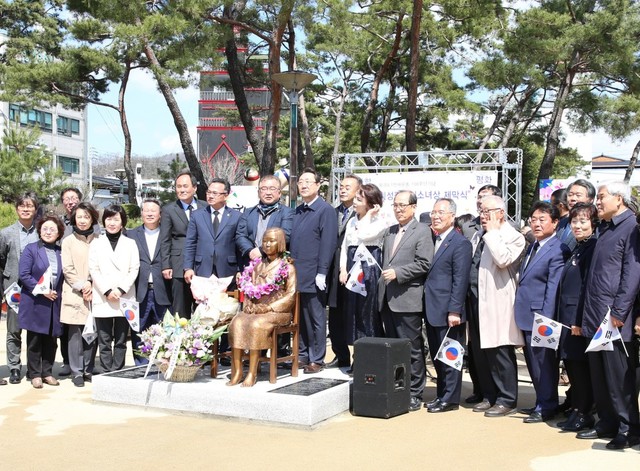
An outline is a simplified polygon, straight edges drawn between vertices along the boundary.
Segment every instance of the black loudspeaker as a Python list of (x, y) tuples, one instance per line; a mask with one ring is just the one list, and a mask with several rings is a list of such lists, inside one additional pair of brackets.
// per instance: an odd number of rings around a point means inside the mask
[(359, 416), (389, 418), (408, 412), (410, 403), (410, 341), (405, 339), (369, 338), (362, 338), (354, 342), (353, 389), (352, 414)]

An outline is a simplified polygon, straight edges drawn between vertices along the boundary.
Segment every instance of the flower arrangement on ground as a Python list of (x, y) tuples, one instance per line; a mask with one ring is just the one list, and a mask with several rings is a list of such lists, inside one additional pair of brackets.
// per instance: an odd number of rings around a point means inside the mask
[(164, 363), (168, 364), (175, 358), (174, 366), (201, 366), (212, 359), (212, 344), (226, 331), (227, 325), (216, 328), (214, 326), (201, 323), (199, 316), (195, 316), (191, 319), (181, 318), (178, 314), (174, 316), (167, 310), (162, 322), (151, 326), (140, 334), (142, 342), (138, 353), (148, 358), (150, 362)]

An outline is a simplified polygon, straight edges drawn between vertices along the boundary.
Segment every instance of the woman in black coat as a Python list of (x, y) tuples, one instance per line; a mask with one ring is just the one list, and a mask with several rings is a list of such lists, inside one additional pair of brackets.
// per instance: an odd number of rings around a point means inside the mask
[(569, 223), (577, 243), (563, 269), (559, 286), (557, 308), (558, 314), (557, 319), (572, 330), (563, 329), (559, 349), (559, 354), (565, 365), (571, 386), (571, 405), (573, 409), (568, 419), (558, 424), (562, 430), (575, 432), (593, 427), (594, 421), (591, 411), (593, 406), (593, 395), (587, 357), (585, 351), (590, 340), (584, 337), (581, 330), (584, 296), (583, 288), (586, 282), (596, 241), (595, 231), (598, 225), (597, 210), (592, 204), (577, 203), (569, 213)]

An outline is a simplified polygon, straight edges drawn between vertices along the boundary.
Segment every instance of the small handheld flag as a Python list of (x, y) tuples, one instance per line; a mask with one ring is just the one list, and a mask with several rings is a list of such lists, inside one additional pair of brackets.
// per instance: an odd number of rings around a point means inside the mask
[(463, 364), (463, 357), (465, 350), (458, 341), (445, 336), (441, 345), (436, 355), (436, 359), (460, 371), (462, 370)]
[(95, 321), (94, 317), (91, 311), (90, 311), (85, 323), (82, 334), (83, 339), (89, 344), (93, 343), (97, 339), (97, 335)]
[(120, 309), (122, 313), (129, 323), (133, 331), (139, 332), (140, 330), (139, 303), (134, 299), (120, 298)]
[(48, 267), (47, 269), (40, 278), (33, 290), (33, 295), (46, 294), (51, 291), (51, 276), (52, 274), (51, 267)]
[(345, 285), (347, 289), (351, 291), (366, 297), (367, 293), (366, 288), (364, 282), (364, 273), (360, 262), (356, 262), (351, 269), (346, 283)]
[(556, 350), (558, 349), (563, 324), (559, 323), (554, 320), (540, 314), (535, 313), (532, 327), (531, 344), (532, 347), (539, 347), (550, 348)]
[(6, 299), (7, 305), (13, 309), (16, 313), (18, 312), (19, 304), (21, 297), (21, 287), (15, 281), (5, 290), (4, 294)]
[(610, 316), (610, 308), (609, 308), (605, 317), (598, 328), (594, 336), (588, 346), (585, 352), (602, 351), (613, 351), (613, 341), (622, 338), (617, 327), (613, 326)]
[(369, 266), (373, 265), (377, 265), (381, 270), (380, 266), (371, 253), (363, 243), (360, 243), (357, 248), (354, 254), (354, 260), (362, 262), (363, 261)]

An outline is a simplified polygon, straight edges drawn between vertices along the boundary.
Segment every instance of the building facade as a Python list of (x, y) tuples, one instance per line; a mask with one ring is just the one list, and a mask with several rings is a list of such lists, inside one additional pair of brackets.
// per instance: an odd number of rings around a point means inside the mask
[(86, 108), (80, 111), (67, 109), (59, 105), (52, 107), (28, 107), (17, 103), (7, 102), (0, 102), (0, 134), (9, 123), (15, 123), (24, 126), (36, 126), (41, 132), (40, 143), (46, 146), (54, 155), (53, 165), (61, 169), (70, 186), (77, 186), (81, 188), (87, 185), (89, 169), (88, 159), (87, 114)]
[[(199, 119), (197, 128), (198, 140), (197, 153), (205, 172), (210, 177), (215, 175), (217, 170), (224, 166), (238, 168), (239, 163), (251, 149), (245, 133), (245, 129), (238, 113), (234, 95), (229, 82), (229, 76), (225, 66), (218, 69), (200, 72)], [(252, 112), (255, 125), (258, 130), (263, 130), (270, 101), (270, 90), (265, 86), (253, 86), (245, 88), (246, 97)], [(254, 67), (261, 67), (263, 71), (268, 71), (266, 64), (266, 56), (254, 56), (250, 59)], [(239, 54), (246, 54), (247, 48), (238, 48)]]

